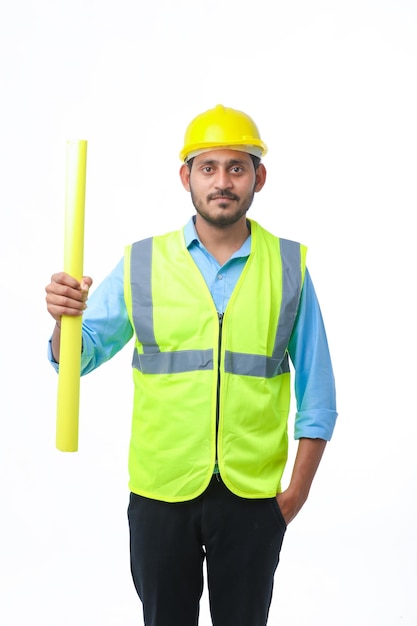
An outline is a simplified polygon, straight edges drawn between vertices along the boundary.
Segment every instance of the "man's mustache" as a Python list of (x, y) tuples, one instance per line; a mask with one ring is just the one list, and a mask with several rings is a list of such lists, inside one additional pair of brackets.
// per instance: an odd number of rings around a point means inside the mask
[(211, 194), (210, 193), (207, 197), (208, 201), (220, 198), (225, 198), (238, 201), (240, 197), (236, 195), (229, 191), (230, 190), (224, 189), (226, 190), (220, 190), (215, 193)]

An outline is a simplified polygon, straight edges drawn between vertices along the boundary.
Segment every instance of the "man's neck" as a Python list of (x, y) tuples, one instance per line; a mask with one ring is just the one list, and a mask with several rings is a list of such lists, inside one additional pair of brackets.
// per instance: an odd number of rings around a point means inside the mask
[(239, 249), (250, 235), (250, 231), (247, 221), (245, 217), (234, 224), (222, 227), (211, 224), (202, 218), (197, 213), (195, 224), (196, 230), (201, 241), (205, 247), (216, 259), (220, 265), (224, 265), (235, 252)]

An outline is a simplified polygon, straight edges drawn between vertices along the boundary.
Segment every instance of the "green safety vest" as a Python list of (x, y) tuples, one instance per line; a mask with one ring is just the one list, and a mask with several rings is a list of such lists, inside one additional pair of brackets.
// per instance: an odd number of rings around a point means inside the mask
[(290, 370), (287, 348), (296, 316), (305, 272), (306, 248), (298, 243), (276, 238), (251, 219), (251, 252), (221, 320), (204, 279), (186, 247), (182, 230), (140, 241), (127, 247), (125, 255), (125, 298), (129, 317), (136, 334), (133, 361), (134, 400), (129, 462), (130, 488), (133, 492), (150, 498), (172, 502), (191, 500), (201, 494), (209, 484), (217, 460), (223, 481), (231, 491), (241, 497), (256, 498), (273, 497), (278, 492), (287, 457), (288, 442), (287, 425), (290, 403)]

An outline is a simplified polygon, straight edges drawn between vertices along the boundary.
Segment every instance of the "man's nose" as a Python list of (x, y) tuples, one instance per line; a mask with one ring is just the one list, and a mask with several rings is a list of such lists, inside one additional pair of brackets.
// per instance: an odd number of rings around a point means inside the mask
[(228, 170), (226, 169), (219, 168), (217, 172), (217, 174), (215, 184), (216, 188), (221, 189), (230, 189), (233, 185), (232, 177), (231, 176)]

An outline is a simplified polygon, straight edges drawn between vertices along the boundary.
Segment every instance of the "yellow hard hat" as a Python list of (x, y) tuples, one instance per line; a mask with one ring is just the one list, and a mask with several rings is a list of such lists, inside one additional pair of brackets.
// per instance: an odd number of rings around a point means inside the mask
[(184, 162), (204, 151), (217, 148), (228, 147), (240, 150), (261, 157), (267, 153), (267, 147), (261, 139), (257, 126), (249, 116), (242, 112), (219, 104), (214, 108), (200, 114), (191, 121), (186, 130), (184, 140), (184, 146), (180, 153), (180, 159)]

